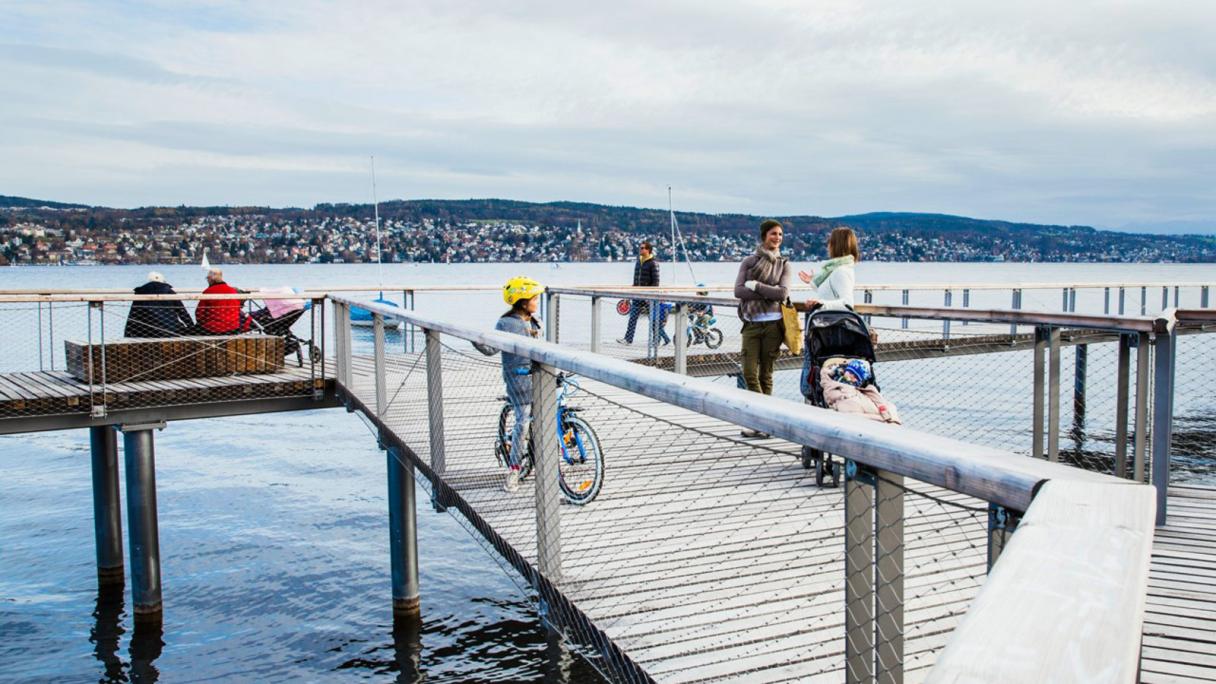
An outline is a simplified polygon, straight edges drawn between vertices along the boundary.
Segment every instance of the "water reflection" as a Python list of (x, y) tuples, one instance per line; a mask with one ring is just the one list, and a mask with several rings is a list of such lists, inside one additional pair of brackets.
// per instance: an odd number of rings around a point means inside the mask
[(94, 655), (103, 667), (99, 681), (104, 683), (155, 682), (159, 679), (159, 672), (153, 662), (161, 656), (164, 646), (162, 629), (158, 627), (146, 628), (142, 625), (132, 632), (128, 651), (129, 661), (125, 663), (119, 654), (122, 638), (127, 632), (123, 625), (125, 602), (125, 593), (122, 587), (102, 589), (98, 595), (94, 612), (94, 624), (90, 634), (90, 640), (94, 645)]
[(401, 684), (411, 684), (422, 681), (423, 677), (421, 669), (422, 633), (422, 623), (420, 615), (412, 617), (395, 619), (392, 633), (394, 650), (398, 674), (395, 681)]

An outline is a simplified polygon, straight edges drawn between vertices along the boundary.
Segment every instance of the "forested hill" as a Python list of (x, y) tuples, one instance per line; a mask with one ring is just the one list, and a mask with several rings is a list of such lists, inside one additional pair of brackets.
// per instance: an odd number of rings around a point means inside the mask
[[(312, 208), (190, 206), (113, 209), (0, 196), (0, 263), (49, 263), (91, 260), (106, 263), (197, 261), (206, 247), (214, 262), (288, 263), (368, 260), (375, 251), (371, 204), (319, 204)], [(386, 201), (379, 205), (386, 261), (488, 261), (615, 260), (632, 258), (641, 239), (654, 242), (662, 254), (671, 254), (669, 214), (664, 210), (570, 202), (535, 203), (498, 199)], [(786, 252), (798, 259), (823, 258), (826, 236), (832, 228), (848, 225), (858, 230), (865, 259), (892, 261), (1053, 261), (1216, 262), (1216, 236), (1150, 235), (1097, 230), (1083, 226), (1041, 225), (936, 214), (883, 212), (837, 217), (775, 216), (786, 225)], [(764, 216), (675, 212), (691, 258), (703, 260), (736, 260), (754, 250), (756, 230)]]

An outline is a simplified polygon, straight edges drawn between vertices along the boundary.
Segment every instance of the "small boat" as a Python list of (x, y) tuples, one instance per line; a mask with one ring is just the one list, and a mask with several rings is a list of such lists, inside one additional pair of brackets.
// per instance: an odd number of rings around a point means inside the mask
[[(372, 327), (374, 324), (373, 314), (367, 310), (356, 306), (352, 306), (350, 312), (350, 317), (351, 325), (363, 327)], [(371, 303), (382, 305), (388, 307), (400, 309), (400, 305), (392, 300), (386, 299), (382, 294)], [(400, 328), (404, 322), (399, 319), (390, 319), (386, 318), (384, 324), (386, 328)]]

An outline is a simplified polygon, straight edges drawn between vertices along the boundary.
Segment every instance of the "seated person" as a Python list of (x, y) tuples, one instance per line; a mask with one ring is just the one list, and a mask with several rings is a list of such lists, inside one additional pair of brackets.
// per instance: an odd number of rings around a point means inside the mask
[[(162, 338), (183, 335), (194, 323), (181, 300), (167, 300), (163, 301), (145, 300), (132, 302), (124, 333), (125, 337), (148, 338)], [(154, 271), (147, 274), (148, 282), (134, 289), (134, 293), (140, 295), (172, 295), (176, 293), (159, 272)]]
[(873, 375), (869, 363), (862, 359), (846, 359), (842, 357), (835, 357), (826, 362), (820, 372), (820, 380), (823, 390), (824, 400), (828, 407), (839, 412), (860, 415), (875, 421), (902, 424), (896, 407), (883, 397), (873, 383)]
[[(242, 332), (249, 329), (251, 322), (242, 312), (242, 300), (236, 299), (217, 300), (200, 300), (196, 309), (197, 323), (203, 334), (220, 335)], [(203, 295), (222, 294), (239, 294), (238, 290), (224, 282), (222, 270), (214, 268), (208, 272), (207, 279), (209, 286), (203, 291)]]

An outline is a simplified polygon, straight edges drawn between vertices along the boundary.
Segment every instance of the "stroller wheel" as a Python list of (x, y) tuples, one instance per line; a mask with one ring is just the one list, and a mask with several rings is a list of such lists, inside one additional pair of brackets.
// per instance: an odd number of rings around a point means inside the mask
[(825, 472), (826, 468), (831, 466), (825, 465), (825, 458), (817, 451), (814, 457), (815, 483), (819, 487), (823, 487)]
[(813, 455), (815, 450), (807, 446), (803, 446), (801, 450), (801, 461), (802, 467), (806, 470), (810, 470), (813, 466)]
[(822, 487), (825, 474), (830, 480), (830, 487), (838, 487), (840, 470), (835, 464), (829, 455), (823, 454), (821, 458), (817, 463), (816, 474), (817, 484)]

